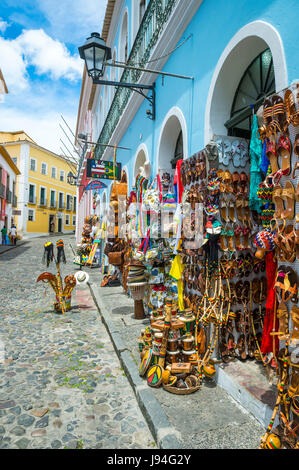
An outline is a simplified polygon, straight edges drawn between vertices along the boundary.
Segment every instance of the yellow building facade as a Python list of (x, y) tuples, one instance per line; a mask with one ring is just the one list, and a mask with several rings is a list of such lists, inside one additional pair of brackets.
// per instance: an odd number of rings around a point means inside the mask
[(76, 206), (77, 202), (76, 187), (67, 183), (67, 174), (71, 171), (76, 174), (76, 169), (63, 157), (38, 145), (23, 131), (17, 132), (0, 132), (0, 143), (7, 149), (16, 165), (20, 170), (21, 174), (18, 179), (16, 190), (18, 197), (17, 214), (15, 220), (18, 234), (25, 238), (44, 235), (51, 233), (71, 233), (75, 230), (76, 222)]

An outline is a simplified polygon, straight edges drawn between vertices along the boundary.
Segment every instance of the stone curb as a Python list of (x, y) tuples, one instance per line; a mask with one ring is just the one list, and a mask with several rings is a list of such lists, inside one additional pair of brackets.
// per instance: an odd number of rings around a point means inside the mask
[[(0, 255), (7, 252), (8, 251), (12, 249), (15, 249), (27, 243), (25, 242), (27, 241), (22, 241), (24, 242), (20, 242), (16, 245), (1, 245), (0, 247)], [(6, 246), (8, 247), (4, 250), (1, 249), (2, 247), (6, 247)]]
[(93, 298), (98, 309), (101, 319), (105, 326), (112, 341), (115, 350), (136, 396), (138, 404), (144, 416), (158, 446), (162, 449), (181, 449), (182, 447), (179, 441), (179, 434), (171, 425), (166, 414), (152, 391), (141, 378), (138, 373), (138, 366), (130, 351), (125, 345), (119, 333), (119, 329), (115, 326), (111, 318), (109, 310), (107, 309), (97, 291), (96, 285), (88, 284)]

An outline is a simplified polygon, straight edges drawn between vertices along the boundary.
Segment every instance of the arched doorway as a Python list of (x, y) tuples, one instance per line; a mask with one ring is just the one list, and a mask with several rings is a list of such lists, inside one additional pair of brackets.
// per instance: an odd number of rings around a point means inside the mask
[[(263, 21), (256, 21), (248, 24), (238, 31), (226, 47), (217, 63), (211, 82), (206, 105), (205, 120), (205, 131), (204, 142), (206, 146), (214, 135), (235, 135), (239, 131), (233, 131), (234, 127), (248, 131), (248, 123), (242, 122), (243, 115), (237, 117), (237, 112), (250, 113), (250, 108), (245, 111), (240, 104), (244, 99), (244, 95), (238, 93), (239, 87), (246, 85), (245, 93), (251, 92), (244, 102), (244, 108), (252, 103), (257, 108), (259, 94), (262, 102), (262, 93), (270, 94), (269, 88), (279, 91), (288, 85), (287, 70), (283, 45), (278, 31), (270, 24)], [(259, 68), (260, 60), (266, 62), (259, 71), (266, 74), (257, 90), (252, 91), (253, 85), (249, 75), (253, 73), (253, 68)], [(269, 82), (270, 74), (267, 81), (267, 73), (273, 74)], [(232, 117), (236, 119), (231, 121)]]
[(151, 171), (151, 166), (149, 161), (148, 152), (147, 148), (145, 144), (141, 144), (137, 150), (136, 155), (134, 167), (133, 178), (133, 186), (135, 186), (136, 181), (136, 177), (141, 174), (147, 179), (149, 179)]
[(235, 136), (239, 137), (250, 138), (250, 132), (252, 121), (252, 108), (256, 112), (263, 102), (266, 97), (275, 92), (275, 79), (273, 61), (271, 50), (267, 48), (254, 59), (247, 68), (242, 77), (235, 93), (231, 110), (231, 117), (225, 124), (229, 136)]
[(163, 123), (158, 146), (157, 165), (158, 169), (168, 170), (175, 169), (177, 161), (187, 157), (187, 133), (185, 120), (181, 111), (177, 108), (173, 108), (167, 115)]

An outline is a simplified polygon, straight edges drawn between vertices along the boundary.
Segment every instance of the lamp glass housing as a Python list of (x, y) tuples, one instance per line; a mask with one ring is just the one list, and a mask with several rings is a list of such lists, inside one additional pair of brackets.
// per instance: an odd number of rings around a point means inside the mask
[(78, 48), (80, 57), (85, 61), (86, 66), (89, 77), (90, 76), (94, 79), (96, 79), (103, 76), (104, 72), (104, 64), (107, 60), (111, 59), (111, 48), (107, 46), (104, 41), (98, 33), (94, 32), (91, 35), (86, 41), (84, 45)]

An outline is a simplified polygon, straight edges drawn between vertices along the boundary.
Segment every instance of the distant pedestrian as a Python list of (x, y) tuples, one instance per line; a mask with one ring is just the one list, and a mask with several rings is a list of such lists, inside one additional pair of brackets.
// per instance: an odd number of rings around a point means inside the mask
[(16, 245), (17, 233), (16, 226), (13, 224), (11, 228), (11, 232), (12, 242), (13, 245)]
[(2, 240), (2, 245), (6, 245), (7, 233), (7, 229), (5, 225), (4, 225), (2, 229), (1, 228)]
[(53, 220), (50, 225), (51, 233), (54, 233), (55, 231), (55, 224)]

